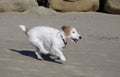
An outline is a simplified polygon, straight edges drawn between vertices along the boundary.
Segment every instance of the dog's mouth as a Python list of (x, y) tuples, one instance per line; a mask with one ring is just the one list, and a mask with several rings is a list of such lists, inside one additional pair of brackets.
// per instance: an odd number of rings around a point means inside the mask
[(71, 38), (76, 44), (78, 41), (78, 39), (72, 38)]

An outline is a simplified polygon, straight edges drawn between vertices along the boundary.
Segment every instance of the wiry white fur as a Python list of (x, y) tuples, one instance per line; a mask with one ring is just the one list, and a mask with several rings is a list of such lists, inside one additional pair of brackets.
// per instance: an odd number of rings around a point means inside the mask
[[(63, 30), (57, 30), (57, 29), (46, 26), (38, 26), (40, 27), (35, 27), (28, 31), (28, 33), (27, 33), (29, 37), (30, 42), (36, 47), (36, 51), (35, 54), (37, 55), (38, 59), (39, 59), (43, 58), (40, 56), (40, 52), (41, 53), (47, 54), (50, 53), (50, 51), (54, 54), (55, 55), (59, 57), (61, 59), (59, 60), (66, 61), (66, 59), (62, 51), (64, 46), (65, 46), (65, 43), (63, 42), (63, 38), (66, 42), (66, 39), (72, 39), (70, 38), (74, 39), (72, 38), (79, 40), (80, 35), (78, 34), (75, 28), (71, 27), (71, 28), (70, 32), (68, 36), (65, 36), (65, 34)], [(19, 25), (24, 32), (26, 28), (24, 25), (23, 25)], [(47, 47), (49, 50), (51, 50), (49, 51), (48, 52), (45, 48)]]

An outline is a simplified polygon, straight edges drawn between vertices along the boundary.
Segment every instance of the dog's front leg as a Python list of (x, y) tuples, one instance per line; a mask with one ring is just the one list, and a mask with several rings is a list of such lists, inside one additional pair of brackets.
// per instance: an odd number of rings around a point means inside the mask
[(54, 46), (53, 47), (53, 51), (55, 51), (60, 59), (60, 60), (65, 61), (66, 61), (66, 59), (61, 50)]

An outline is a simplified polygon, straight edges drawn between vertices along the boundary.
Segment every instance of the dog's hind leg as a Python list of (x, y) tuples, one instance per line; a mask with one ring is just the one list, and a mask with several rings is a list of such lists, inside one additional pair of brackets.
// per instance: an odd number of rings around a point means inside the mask
[(42, 59), (41, 55), (39, 54), (41, 53), (46, 54), (50, 54), (48, 53), (50, 52), (45, 49), (43, 44), (41, 40), (35, 36), (34, 37), (30, 37), (29, 39), (33, 45), (34, 47), (35, 45), (36, 51), (35, 53), (38, 59)]
[(38, 49), (40, 53), (47, 54), (50, 52), (48, 51), (44, 48), (43, 44), (40, 40), (34, 41), (32, 39), (32, 43), (36, 48), (37, 46), (37, 51)]
[(42, 60), (43, 60), (43, 59), (40, 54), (39, 48), (37, 46), (36, 49), (35, 53), (37, 57), (37, 59)]
[(41, 41), (37, 41), (39, 42), (36, 42), (37, 47), (38, 47), (40, 52), (44, 54), (49, 54), (49, 50), (48, 52), (44, 47), (42, 42)]

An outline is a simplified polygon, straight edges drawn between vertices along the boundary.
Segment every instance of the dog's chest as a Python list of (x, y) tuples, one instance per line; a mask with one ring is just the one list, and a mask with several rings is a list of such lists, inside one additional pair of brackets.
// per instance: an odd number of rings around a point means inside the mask
[(55, 42), (55, 46), (61, 50), (63, 50), (64, 47), (65, 49), (66, 44), (64, 42), (62, 38), (58, 38), (53, 42)]
[(61, 38), (58, 38), (55, 37), (51, 38), (42, 40), (44, 41), (44, 46), (47, 48), (52, 49), (53, 47), (54, 46), (61, 50), (64, 50), (62, 49), (66, 46)]

